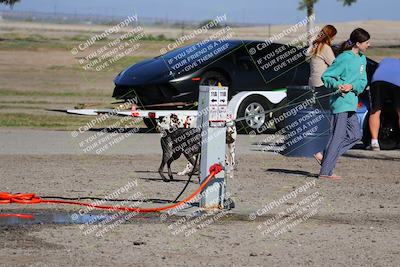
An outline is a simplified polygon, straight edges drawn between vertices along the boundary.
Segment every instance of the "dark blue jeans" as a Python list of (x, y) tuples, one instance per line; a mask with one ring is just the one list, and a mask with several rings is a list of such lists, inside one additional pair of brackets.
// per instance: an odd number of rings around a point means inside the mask
[(346, 152), (358, 142), (362, 138), (362, 134), (356, 113), (354, 112), (343, 112), (343, 113), (332, 114), (331, 131), (330, 138), (326, 147), (323, 153), (323, 159), (321, 169), (319, 175), (332, 175), (338, 158)]

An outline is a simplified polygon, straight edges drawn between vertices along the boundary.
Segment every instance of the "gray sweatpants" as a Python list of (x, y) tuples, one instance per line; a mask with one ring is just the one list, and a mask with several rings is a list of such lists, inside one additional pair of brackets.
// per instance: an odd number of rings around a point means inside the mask
[(332, 114), (331, 129), (331, 133), (330, 138), (326, 147), (323, 153), (323, 159), (321, 169), (319, 175), (332, 175), (338, 158), (346, 152), (358, 142), (362, 138), (362, 134), (358, 120), (355, 112), (343, 112), (343, 113)]

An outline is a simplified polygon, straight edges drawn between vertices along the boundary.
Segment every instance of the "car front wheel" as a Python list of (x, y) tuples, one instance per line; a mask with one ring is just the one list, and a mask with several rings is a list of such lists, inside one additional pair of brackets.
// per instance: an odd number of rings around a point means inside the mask
[(207, 72), (203, 74), (201, 80), (200, 84), (202, 85), (209, 86), (217, 86), (219, 82), (223, 86), (228, 86), (229, 88), (229, 82), (227, 78), (222, 74), (216, 71), (207, 71)]

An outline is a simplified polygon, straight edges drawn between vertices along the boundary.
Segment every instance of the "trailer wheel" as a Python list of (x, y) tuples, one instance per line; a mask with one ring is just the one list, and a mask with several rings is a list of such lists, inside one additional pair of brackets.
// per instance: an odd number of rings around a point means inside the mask
[(271, 109), (272, 109), (272, 105), (264, 96), (258, 95), (251, 95), (244, 99), (242, 103), (240, 104), (237, 115), (237, 119), (244, 119), (240, 121), (237, 124), (238, 131), (246, 133), (254, 132), (258, 134), (263, 133), (267, 130), (267, 122), (269, 118), (270, 114), (264, 113)]

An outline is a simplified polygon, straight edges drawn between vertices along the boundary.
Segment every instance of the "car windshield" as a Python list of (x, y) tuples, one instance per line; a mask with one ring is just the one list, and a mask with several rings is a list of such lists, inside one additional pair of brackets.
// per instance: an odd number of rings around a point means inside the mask
[(240, 44), (240, 42), (226, 41), (215, 41), (206, 41), (182, 47), (174, 50), (156, 58), (162, 58), (167, 65), (170, 70), (176, 74), (181, 74), (186, 73), (203, 65), (211, 63), (212, 61), (236, 47)]

